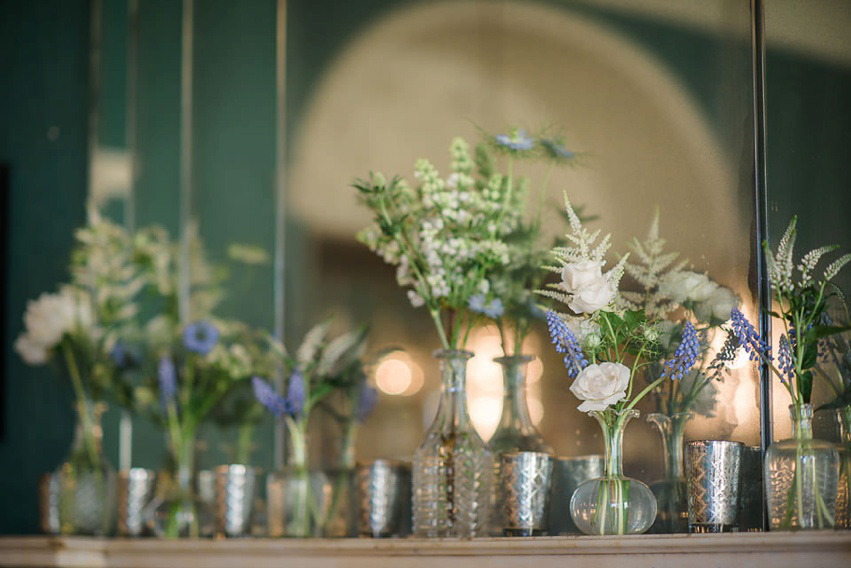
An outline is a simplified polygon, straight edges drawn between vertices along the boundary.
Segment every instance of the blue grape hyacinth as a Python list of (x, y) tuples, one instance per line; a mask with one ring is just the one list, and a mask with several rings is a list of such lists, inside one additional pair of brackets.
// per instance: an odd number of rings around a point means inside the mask
[(546, 317), (550, 338), (558, 353), (564, 354), (564, 363), (570, 378), (575, 378), (584, 367), (589, 364), (575, 336), (561, 317), (549, 309), (546, 313)]

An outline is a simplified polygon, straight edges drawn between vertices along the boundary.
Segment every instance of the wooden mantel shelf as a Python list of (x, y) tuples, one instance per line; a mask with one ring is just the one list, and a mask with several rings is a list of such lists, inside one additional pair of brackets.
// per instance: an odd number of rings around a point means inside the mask
[(704, 535), (666, 535), (614, 537), (565, 537), (512, 539), (500, 538), (466, 541), (409, 539), (399, 540), (344, 539), (336, 540), (290, 540), (268, 539), (208, 540), (97, 539), (77, 537), (0, 537), (0, 567), (152, 568), (257, 568), (276, 567), (311, 568), (334, 567), (361, 568), (444, 567), (453, 566), (483, 568), (533, 567), (539, 568), (580, 566), (584, 568), (611, 567), (699, 568), (704, 567), (745, 568), (761, 566), (803, 568), (851, 566), (851, 532), (815, 532), (811, 533), (759, 533)]

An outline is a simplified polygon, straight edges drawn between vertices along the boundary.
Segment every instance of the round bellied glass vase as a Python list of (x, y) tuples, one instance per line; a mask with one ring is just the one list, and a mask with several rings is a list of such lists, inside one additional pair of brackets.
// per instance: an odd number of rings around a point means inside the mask
[(601, 424), (605, 446), (604, 476), (583, 482), (578, 486), (571, 499), (570, 508), (572, 519), (581, 532), (590, 535), (621, 535), (642, 533), (648, 531), (656, 516), (657, 507), (655, 497), (647, 485), (640, 481), (627, 477), (623, 473), (623, 435), (627, 424), (631, 419), (639, 416), (638, 410), (630, 409), (619, 411), (609, 408), (605, 410), (588, 412)]
[(413, 528), (415, 536), (430, 538), (469, 538), (488, 535), (490, 530), (492, 473), (493, 462), (492, 454), (473, 426), (468, 415), (466, 399), (466, 365), (473, 354), (463, 350), (441, 350), (434, 353), (440, 364), (441, 382), (440, 400), (436, 416), (414, 454), (412, 487), (413, 493)]
[(839, 452), (834, 444), (814, 438), (812, 426), (813, 408), (810, 404), (790, 405), (793, 438), (776, 442), (770, 445), (766, 453), (764, 468), (764, 478), (770, 526), (771, 530), (809, 530), (830, 529), (834, 528), (839, 470)]
[(113, 532), (116, 515), (116, 472), (104, 455), (102, 449), (102, 438), (101, 417), (106, 408), (104, 404), (80, 399), (75, 405), (76, 415), (75, 433), (68, 457), (57, 469), (55, 475), (58, 486), (58, 508), (59, 530), (60, 534), (77, 535), (108, 536)]
[(665, 533), (688, 533), (688, 504), (683, 459), (683, 442), (686, 424), (694, 417), (693, 413), (683, 412), (669, 416), (661, 413), (655, 413), (648, 415), (647, 419), (657, 430), (661, 441), (663, 473), (662, 478), (650, 484), (650, 488), (657, 500), (657, 517), (648, 532), (656, 534)]

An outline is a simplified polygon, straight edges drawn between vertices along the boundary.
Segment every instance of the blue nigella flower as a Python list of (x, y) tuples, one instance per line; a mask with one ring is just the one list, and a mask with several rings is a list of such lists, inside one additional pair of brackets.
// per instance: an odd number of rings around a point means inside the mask
[(504, 312), (504, 307), (501, 300), (496, 298), (487, 303), (484, 294), (475, 294), (468, 299), (468, 306), (471, 311), (485, 315), (492, 319), (496, 319), (502, 316)]
[(305, 389), (304, 376), (300, 370), (296, 368), (290, 376), (288, 381), (285, 401), (287, 406), (287, 413), (295, 417), (303, 413), (305, 402)]
[(219, 337), (219, 332), (215, 325), (208, 321), (199, 321), (187, 325), (184, 329), (183, 336), (183, 342), (185, 347), (191, 351), (201, 355), (207, 355), (215, 346)]
[(486, 306), (486, 300), (484, 294), (475, 294), (468, 299), (468, 306), (471, 311), (478, 313), (484, 313)]
[(169, 402), (173, 401), (177, 392), (177, 375), (175, 366), (173, 361), (169, 356), (164, 356), (159, 359), (157, 368), (159, 391), (161, 404), (163, 409), (167, 409)]
[[(777, 359), (778, 363), (778, 367), (782, 375), (780, 380), (785, 382), (786, 378), (791, 379), (794, 377), (795, 366), (792, 351), (793, 347), (786, 335), (785, 334), (780, 336), (778, 351), (778, 355)], [(792, 336), (793, 328), (790, 332), (790, 336)]]
[(666, 376), (672, 379), (680, 379), (691, 370), (697, 358), (699, 350), (699, 345), (697, 333), (694, 327), (690, 322), (685, 322), (683, 329), (682, 339), (676, 350), (672, 359), (666, 361), (662, 376)]
[(361, 382), (357, 403), (354, 414), (355, 420), (362, 423), (375, 407), (379, 398), (379, 394), (377, 390), (367, 384), (365, 380)]
[(749, 355), (749, 359), (752, 360), (761, 357), (771, 361), (770, 349), (767, 344), (759, 335), (753, 326), (738, 309), (733, 309), (731, 315), (731, 325), (732, 331), (738, 340), (740, 346), (744, 348)]
[(526, 130), (520, 129), (512, 131), (510, 135), (502, 134), (496, 135), (495, 138), (496, 142), (500, 145), (515, 151), (524, 151), (531, 150), (535, 144), (534, 138), (526, 136)]
[(575, 157), (575, 153), (565, 148), (558, 139), (541, 139), (540, 141), (541, 145), (545, 148), (552, 157), (562, 159), (570, 159)]
[(289, 414), (288, 409), (287, 401), (280, 395), (265, 381), (257, 376), (251, 378), (254, 395), (258, 402), (272, 412), (274, 416), (279, 417), (285, 414)]
[(575, 378), (584, 367), (587, 366), (588, 362), (575, 336), (561, 317), (556, 313), (547, 309), (546, 316), (548, 329), (552, 342), (555, 346), (557, 352), (564, 354), (564, 363), (570, 378)]

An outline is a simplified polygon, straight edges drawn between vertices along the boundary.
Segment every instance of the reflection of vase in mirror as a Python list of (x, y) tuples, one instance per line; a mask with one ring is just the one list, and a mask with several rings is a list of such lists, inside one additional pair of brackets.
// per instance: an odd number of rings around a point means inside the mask
[(412, 489), (414, 534), (418, 537), (436, 538), (443, 537), (468, 538), (488, 535), (489, 525), (493, 459), (491, 453), (474, 428), (468, 414), (466, 400), (466, 362), (474, 354), (460, 350), (442, 350), (434, 353), (440, 364), (441, 378), (441, 392), (437, 415), (414, 454)]
[(654, 425), (660, 437), (662, 454), (663, 477), (649, 485), (657, 500), (657, 517), (649, 532), (654, 533), (688, 533), (688, 511), (686, 487), (683, 462), (683, 440), (686, 423), (693, 418), (693, 413), (685, 412), (669, 416), (659, 413), (650, 414), (646, 420)]
[(840, 446), (839, 450), (840, 460), (840, 470), (835, 519), (835, 528), (847, 530), (851, 528), (851, 405), (835, 409), (840, 429)]

